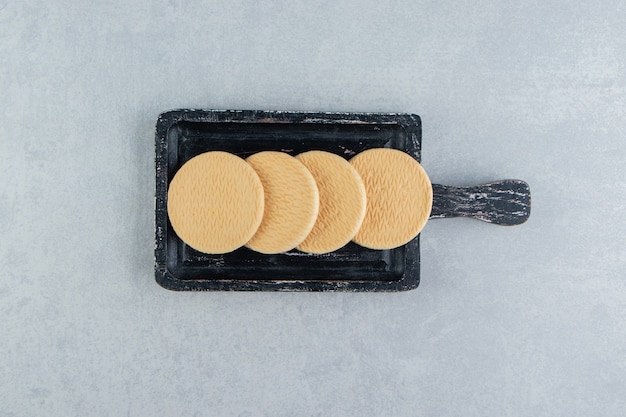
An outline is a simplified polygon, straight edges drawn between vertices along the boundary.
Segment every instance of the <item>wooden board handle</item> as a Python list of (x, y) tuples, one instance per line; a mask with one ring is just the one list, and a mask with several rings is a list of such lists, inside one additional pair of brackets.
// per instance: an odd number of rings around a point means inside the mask
[(433, 205), (430, 218), (470, 217), (487, 222), (502, 225), (517, 225), (525, 222), (529, 218), (531, 205), (530, 188), (526, 182), (519, 180), (503, 180), (471, 187), (458, 187), (433, 184)]

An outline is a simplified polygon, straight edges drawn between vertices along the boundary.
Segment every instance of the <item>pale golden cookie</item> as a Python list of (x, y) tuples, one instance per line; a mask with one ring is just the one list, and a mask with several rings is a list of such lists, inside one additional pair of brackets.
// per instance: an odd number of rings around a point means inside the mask
[(256, 172), (241, 158), (225, 152), (216, 151), (201, 154), (187, 161), (177, 172), (169, 185), (167, 207), (168, 215), (175, 232), (186, 244), (199, 251), (211, 254), (220, 254), (230, 252), (242, 246), (253, 236), (260, 224), (263, 216), (264, 196), (262, 184)]
[(353, 240), (360, 245), (373, 249), (390, 249), (406, 244), (418, 235), (426, 223), (431, 213), (433, 193), (431, 183), (425, 171), (419, 163), (409, 155), (399, 150), (383, 148), (367, 150), (353, 157), (350, 162), (360, 175), (365, 185), (367, 201), (366, 215), (361, 227)]
[(262, 182), (265, 194), (265, 206), (263, 219), (257, 231), (245, 246), (256, 251), (267, 254), (281, 253), (293, 249), (304, 240), (313, 227), (319, 210), (319, 198), (318, 191), (314, 178), (304, 165), (295, 158), (285, 153), (264, 150), (245, 159), (257, 173)]
[(295, 156), (312, 173), (318, 188), (320, 205), (318, 217), (313, 228), (310, 233), (297, 249), (305, 252), (317, 254), (332, 252), (346, 245), (355, 235), (360, 227), (365, 215), (366, 203), (365, 187), (357, 171), (343, 158), (332, 153), (321, 151), (310, 151)]

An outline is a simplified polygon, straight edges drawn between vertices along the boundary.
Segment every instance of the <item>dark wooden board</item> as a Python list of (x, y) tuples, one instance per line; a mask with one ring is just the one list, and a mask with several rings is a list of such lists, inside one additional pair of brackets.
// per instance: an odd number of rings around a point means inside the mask
[(294, 291), (397, 291), (415, 289), (419, 283), (419, 237), (401, 247), (390, 250), (370, 250), (352, 243), (333, 253), (321, 255), (306, 254), (295, 250), (283, 254), (265, 255), (243, 248), (225, 255), (209, 255), (198, 252), (187, 246), (176, 235), (167, 218), (167, 188), (173, 176), (186, 161), (203, 152), (221, 150), (245, 157), (262, 150), (282, 151), (293, 155), (310, 150), (323, 150), (335, 153), (347, 159), (366, 149), (384, 147), (400, 149), (420, 161), (421, 151), (421, 121), (417, 115), (407, 114), (306, 113), (300, 112), (187, 110), (176, 110), (161, 114), (157, 120), (156, 133), (155, 275), (158, 283), (171, 290), (271, 290)]

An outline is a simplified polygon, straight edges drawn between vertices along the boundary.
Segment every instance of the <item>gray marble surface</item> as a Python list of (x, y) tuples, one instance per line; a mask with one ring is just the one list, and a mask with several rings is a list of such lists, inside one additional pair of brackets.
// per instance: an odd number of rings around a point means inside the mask
[[(163, 1), (108, 2), (0, 0), (0, 173), (5, 180), (0, 187), (0, 416), (434, 416), (622, 416), (626, 407), (626, 166), (626, 7), (623, 1), (578, 2), (558, 1), (491, 2), (487, 1)], [(527, 224), (509, 229), (463, 219), (431, 220), (422, 234), (422, 283), (416, 291), (389, 294), (301, 293), (171, 293), (157, 286), (153, 276), (153, 126), (160, 111), (181, 107), (337, 111), (414, 112), (423, 118), (423, 163), (435, 183), (469, 185), (507, 177), (528, 180), (533, 190), (533, 212)]]

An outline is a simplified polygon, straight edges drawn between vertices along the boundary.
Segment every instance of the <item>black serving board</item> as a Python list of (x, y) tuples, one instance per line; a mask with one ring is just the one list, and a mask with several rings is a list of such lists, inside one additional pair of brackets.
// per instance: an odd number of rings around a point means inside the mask
[(286, 152), (293, 155), (310, 150), (322, 150), (334, 153), (347, 159), (366, 149), (385, 147), (403, 150), (419, 161), (421, 156), (421, 122), (419, 116), (410, 114), (373, 114), (258, 111), (175, 110), (159, 115), (156, 128), (156, 197), (155, 274), (157, 282), (165, 288), (173, 290), (272, 290), (295, 291), (396, 291), (415, 289), (419, 283), (419, 237), (401, 247), (390, 250), (371, 250), (352, 243), (337, 251), (322, 255), (307, 254), (294, 250), (283, 254), (267, 255), (255, 252), (244, 247), (225, 255), (209, 255), (196, 251), (184, 243), (174, 232), (167, 216), (167, 191), (169, 183), (179, 168), (192, 157), (207, 151), (226, 151), (244, 158), (256, 152), (270, 150)]
[[(209, 151), (226, 151), (244, 158), (256, 152), (268, 150), (281, 151), (294, 155), (311, 150), (322, 150), (334, 153), (348, 159), (365, 149), (385, 147), (402, 150), (420, 162), (421, 150), (421, 121), (417, 115), (405, 114), (304, 113), (300, 112), (191, 110), (177, 110), (161, 114), (157, 122), (156, 137), (156, 211), (155, 266), (156, 280), (163, 287), (174, 290), (272, 290), (295, 291), (398, 291), (416, 288), (419, 283), (419, 236), (404, 246), (390, 250), (372, 250), (350, 243), (340, 250), (322, 255), (305, 254), (296, 250), (276, 255), (265, 255), (243, 248), (224, 255), (208, 255), (194, 250), (177, 237), (169, 222), (167, 214), (167, 192), (170, 181), (181, 166), (196, 155)], [(530, 214), (530, 189), (523, 180), (503, 180), (471, 187), (458, 187), (433, 184), (433, 205), (430, 218), (469, 217), (500, 225), (516, 225), (525, 222)]]

